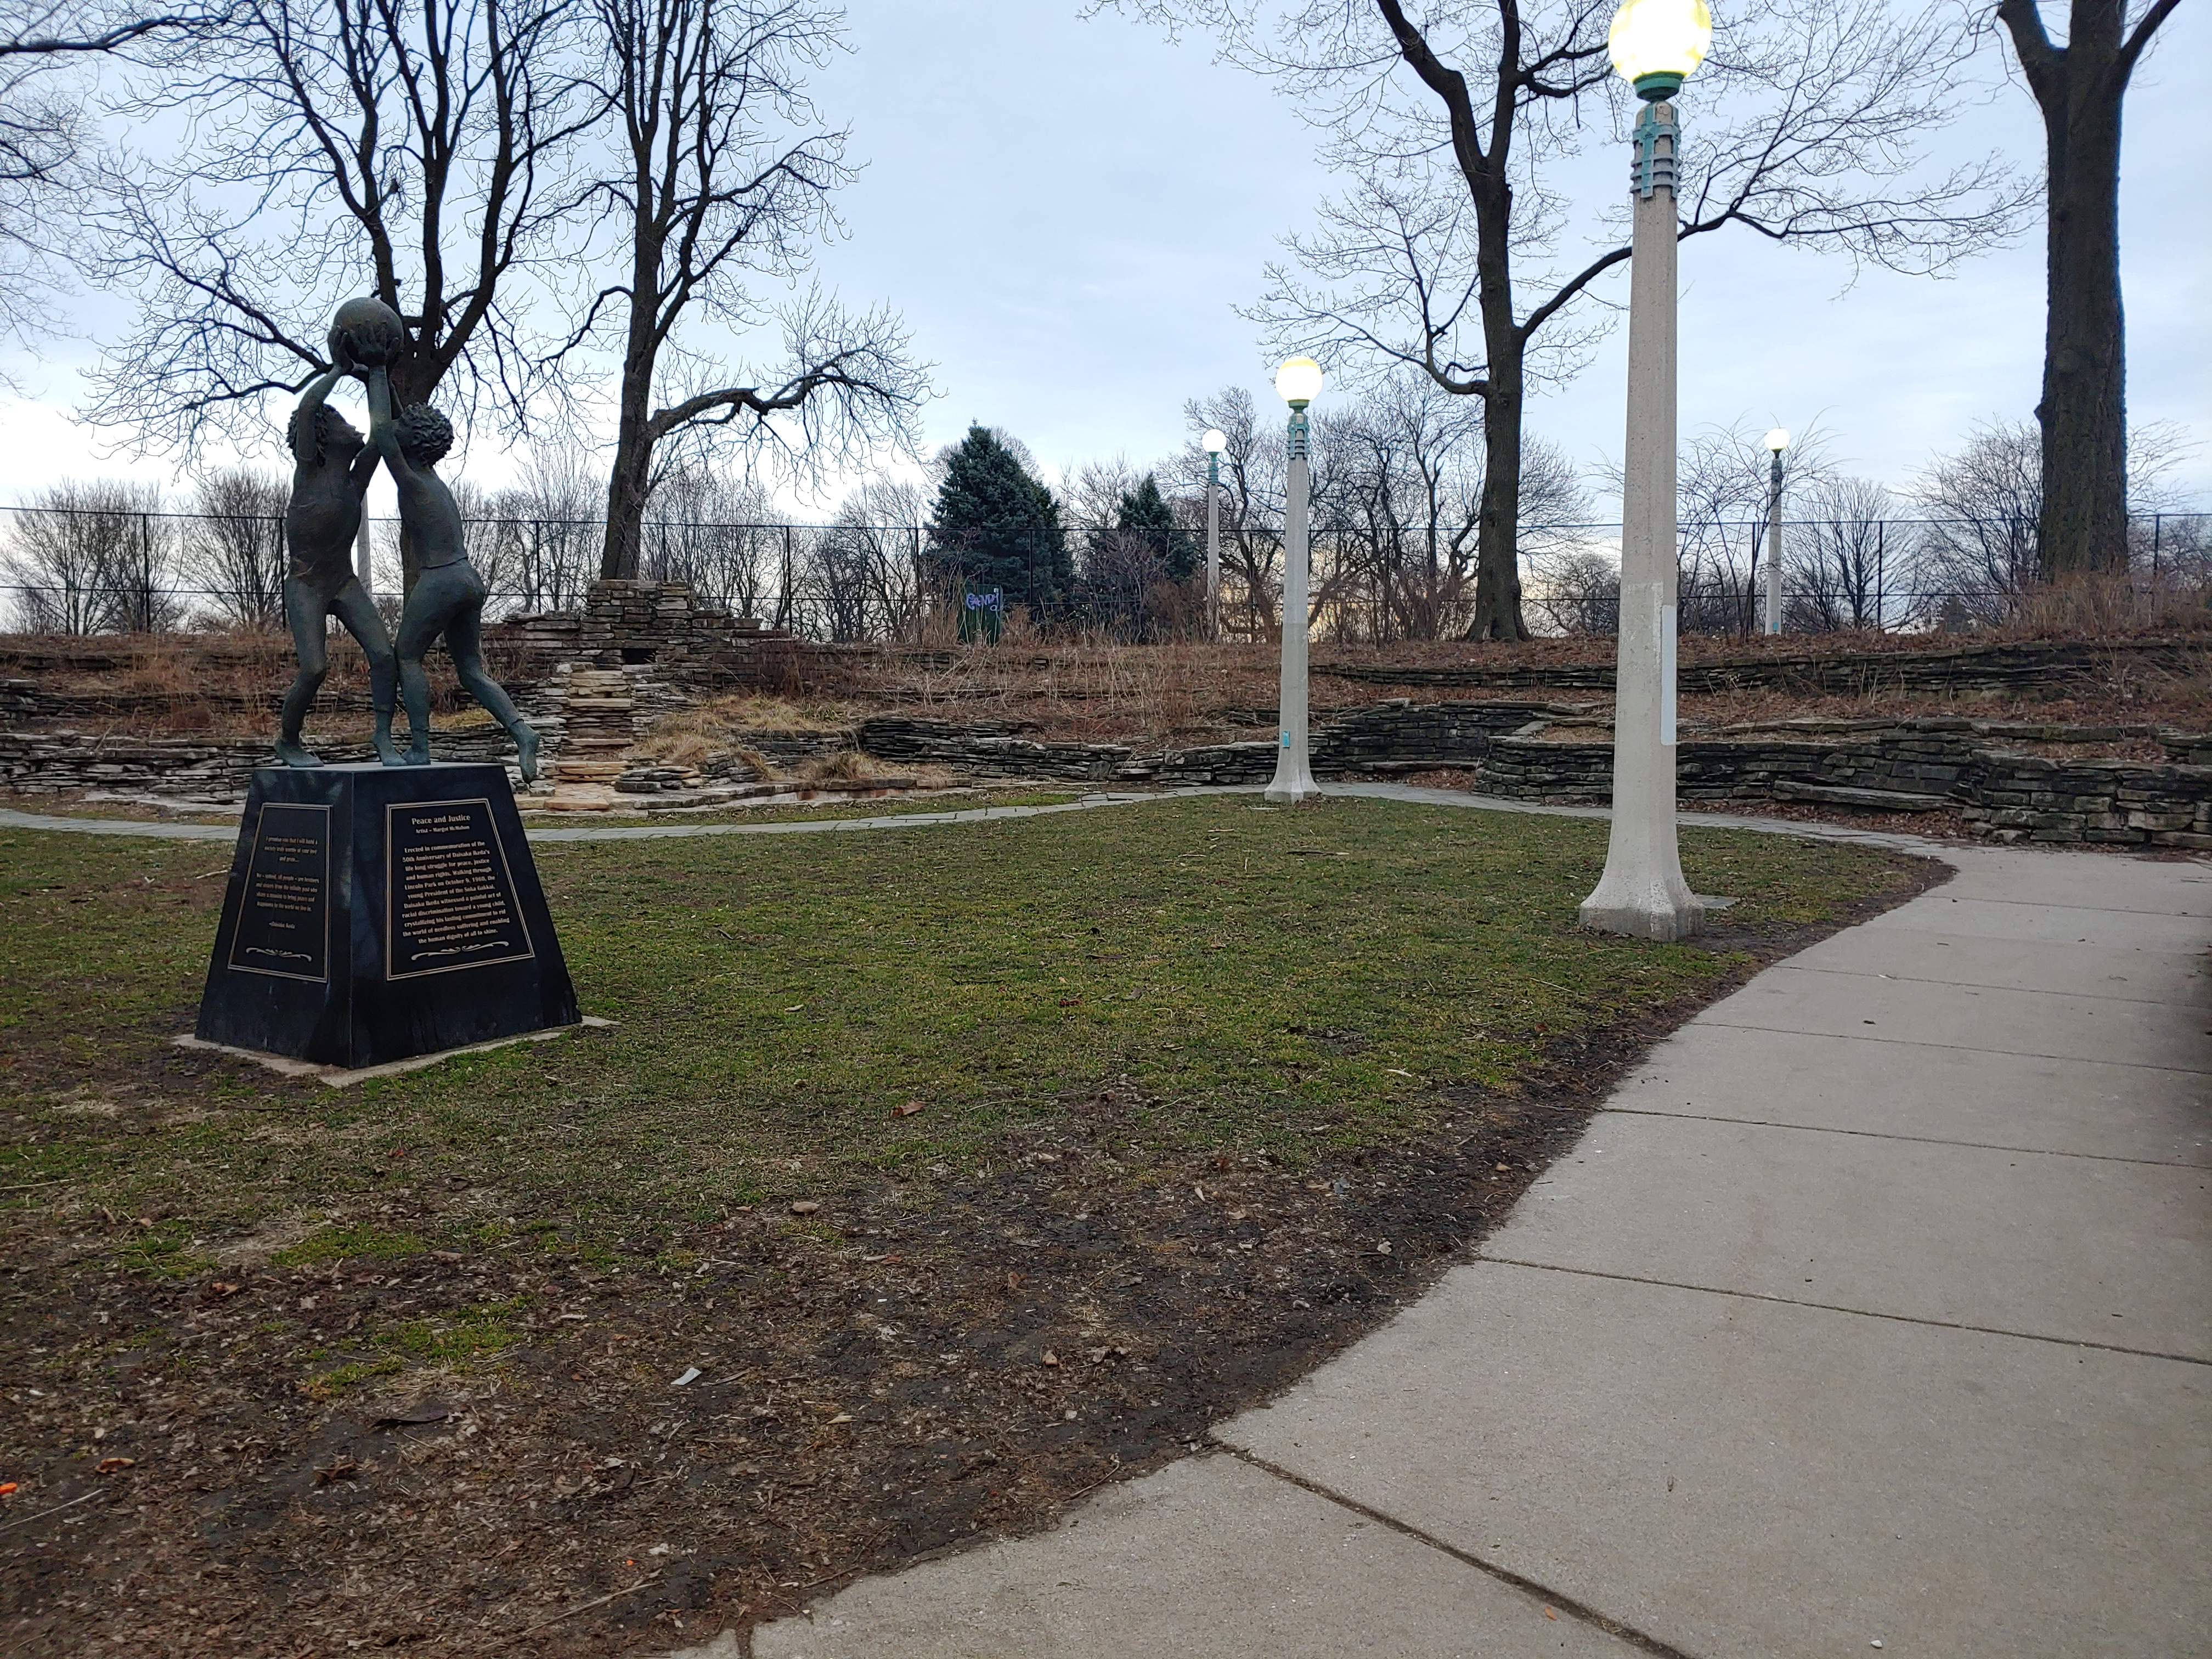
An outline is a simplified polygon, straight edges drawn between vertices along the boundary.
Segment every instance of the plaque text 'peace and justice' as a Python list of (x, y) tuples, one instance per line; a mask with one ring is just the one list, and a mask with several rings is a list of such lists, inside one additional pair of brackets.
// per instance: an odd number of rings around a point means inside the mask
[(488, 800), (479, 799), (392, 805), (387, 808), (386, 978), (396, 979), (529, 958), (533, 953)]

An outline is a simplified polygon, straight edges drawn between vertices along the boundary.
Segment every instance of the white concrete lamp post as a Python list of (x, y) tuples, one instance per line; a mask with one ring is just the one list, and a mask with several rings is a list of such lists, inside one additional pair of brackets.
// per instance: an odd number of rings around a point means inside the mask
[(1674, 193), (1680, 128), (1670, 97), (1703, 59), (1711, 38), (1711, 16), (1705, 0), (1626, 0), (1614, 16), (1608, 40), (1612, 63), (1645, 102), (1634, 129), (1629, 356), (1612, 813), (1607, 863), (1599, 884), (1579, 908), (1583, 927), (1656, 940), (1674, 940), (1698, 931), (1704, 914), (1681, 874), (1676, 830), (1675, 659), (1677, 632), (1676, 402), (1677, 220)]
[(1784, 453), (1790, 442), (1790, 433), (1778, 427), (1765, 433), (1763, 443), (1771, 453), (1770, 485), (1767, 530), (1767, 582), (1765, 594), (1765, 633), (1778, 636), (1782, 631), (1782, 526), (1781, 507), (1784, 471)]
[(1208, 428), (1202, 436), (1201, 444), (1207, 459), (1207, 537), (1206, 611), (1208, 639), (1217, 642), (1220, 640), (1220, 570), (1218, 527), (1219, 458), (1228, 441), (1219, 429)]
[(1289, 405), (1287, 493), (1285, 534), (1285, 574), (1280, 640), (1279, 738), (1277, 768), (1263, 797), (1271, 803), (1293, 805), (1322, 795), (1310, 772), (1308, 726), (1309, 549), (1307, 520), (1310, 479), (1308, 404), (1319, 395), (1324, 375), (1320, 365), (1310, 357), (1293, 357), (1279, 366), (1275, 387)]

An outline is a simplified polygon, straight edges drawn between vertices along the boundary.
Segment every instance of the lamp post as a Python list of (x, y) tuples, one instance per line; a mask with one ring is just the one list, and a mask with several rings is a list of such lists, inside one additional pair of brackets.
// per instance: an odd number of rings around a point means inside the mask
[(1220, 455), (1226, 445), (1226, 436), (1218, 429), (1208, 428), (1200, 441), (1207, 458), (1208, 495), (1206, 611), (1208, 638), (1217, 643), (1220, 637), (1220, 570), (1218, 531), (1218, 467)]
[(1264, 796), (1270, 802), (1293, 805), (1321, 796), (1310, 772), (1308, 731), (1308, 671), (1309, 554), (1307, 518), (1310, 477), (1308, 404), (1319, 394), (1324, 377), (1320, 365), (1310, 357), (1294, 357), (1281, 364), (1275, 380), (1276, 390), (1290, 406), (1287, 440), (1288, 461), (1279, 710), (1280, 732), (1276, 770)]
[(1704, 914), (1681, 874), (1676, 831), (1675, 647), (1678, 565), (1676, 503), (1676, 216), (1674, 186), (1680, 131), (1670, 96), (1702, 60), (1711, 33), (1705, 0), (1626, 0), (1614, 17), (1608, 39), (1613, 64), (1645, 101), (1634, 129), (1629, 361), (1612, 816), (1607, 863), (1599, 884), (1580, 907), (1580, 922), (1594, 929), (1660, 940), (1677, 939), (1699, 929)]
[(1784, 453), (1790, 440), (1787, 431), (1778, 427), (1765, 433), (1764, 443), (1771, 453), (1770, 485), (1767, 530), (1767, 582), (1765, 594), (1765, 633), (1777, 636), (1782, 632), (1781, 504), (1784, 477)]

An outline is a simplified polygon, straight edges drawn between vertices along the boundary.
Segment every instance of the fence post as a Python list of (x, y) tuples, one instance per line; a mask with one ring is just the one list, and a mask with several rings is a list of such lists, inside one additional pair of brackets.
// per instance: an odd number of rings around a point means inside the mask
[(1884, 588), (1886, 544), (1886, 520), (1877, 520), (1877, 536), (1875, 625), (1878, 632), (1886, 632), (1886, 611)]

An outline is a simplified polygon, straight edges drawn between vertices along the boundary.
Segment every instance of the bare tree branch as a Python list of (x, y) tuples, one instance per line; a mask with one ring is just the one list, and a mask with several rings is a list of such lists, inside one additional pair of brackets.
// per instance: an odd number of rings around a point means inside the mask
[[(845, 133), (820, 125), (802, 78), (842, 47), (842, 14), (817, 0), (597, 0), (594, 6), (621, 141), (592, 191), (627, 277), (595, 298), (583, 330), (621, 328), (617, 449), (609, 488), (602, 575), (631, 577), (641, 568), (642, 522), (648, 499), (692, 440), (736, 428), (804, 471), (883, 444), (911, 453), (911, 417), (926, 392), (902, 328), (887, 309), (854, 314), (814, 287), (780, 309), (756, 301), (749, 280), (792, 284), (809, 270), (816, 245), (842, 231), (830, 198), (854, 175), (844, 160)], [(729, 374), (718, 357), (683, 343), (686, 331), (716, 323), (740, 337), (773, 321), (781, 324), (782, 358), (769, 373)]]

